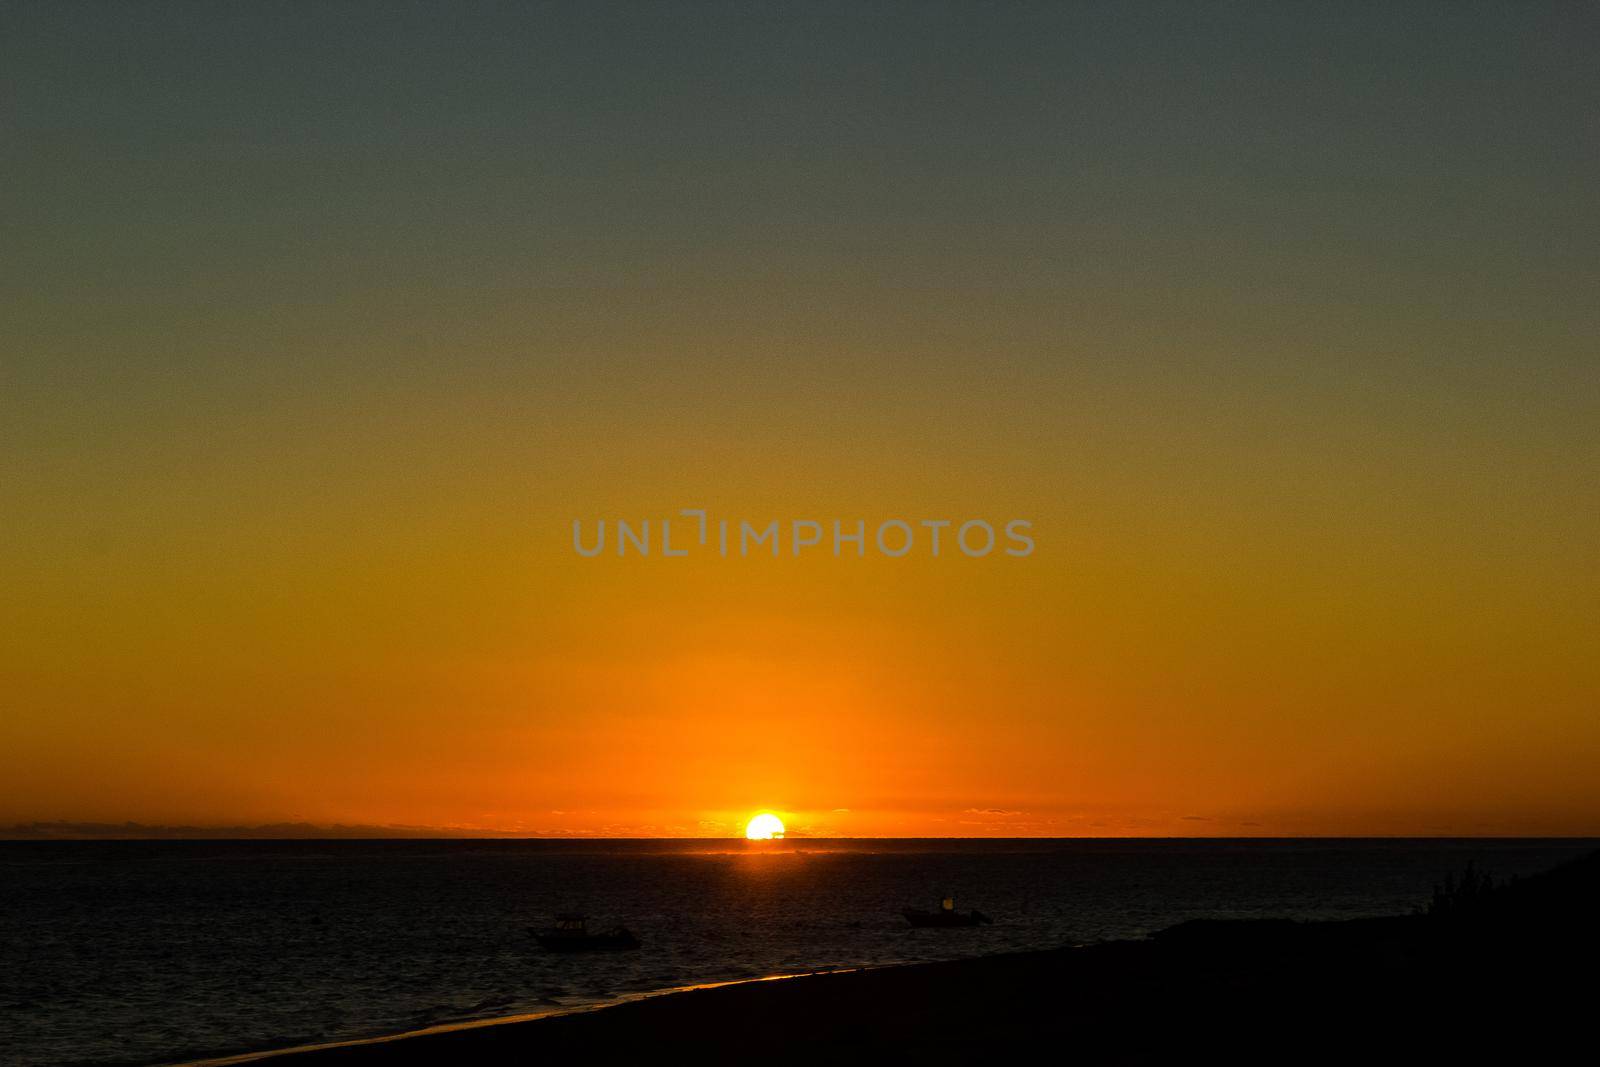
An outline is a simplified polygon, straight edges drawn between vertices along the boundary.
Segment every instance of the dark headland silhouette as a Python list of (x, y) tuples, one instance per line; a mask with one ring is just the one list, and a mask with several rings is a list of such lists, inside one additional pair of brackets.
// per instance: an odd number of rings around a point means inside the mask
[(291, 1055), (284, 1067), (616, 1061), (750, 1064), (856, 1062), (896, 1063), (1059, 1062), (1103, 1064), (1244, 1063), (1439, 1064), (1581, 1062), (1592, 1058), (1600, 937), (1600, 852), (1499, 888), (1473, 872), (1438, 889), (1431, 905), (1411, 915), (1343, 921), (1189, 921), (1145, 940), (754, 983), (675, 994), (589, 1013)]

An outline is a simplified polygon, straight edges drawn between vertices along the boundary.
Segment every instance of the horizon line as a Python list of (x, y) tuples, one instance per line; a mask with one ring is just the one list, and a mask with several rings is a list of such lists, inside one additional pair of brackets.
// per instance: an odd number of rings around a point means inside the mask
[(0, 844), (66, 842), (160, 842), (231, 843), (262, 842), (349, 843), (409, 842), (459, 843), (464, 842), (660, 843), (737, 844), (747, 847), (772, 849), (785, 844), (843, 842), (1049, 842), (1188, 841), (1200, 842), (1385, 841), (1600, 841), (1600, 833), (1551, 833), (1537, 834), (1477, 833), (1220, 834), (988, 835), (794, 835), (768, 840), (751, 840), (742, 836), (643, 836), (583, 834), (525, 834), (502, 832), (444, 833), (231, 833), (196, 827), (190, 832), (146, 833), (15, 833), (0, 829)]

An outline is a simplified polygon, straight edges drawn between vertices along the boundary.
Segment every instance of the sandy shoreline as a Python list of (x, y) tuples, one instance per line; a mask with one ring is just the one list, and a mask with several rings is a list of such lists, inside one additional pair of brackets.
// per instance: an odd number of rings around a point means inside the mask
[[(1242, 1002), (1218, 992), (1258, 985), (1243, 998), (1287, 1024), (1296, 1017), (1289, 1004), (1274, 1005), (1274, 989), (1260, 981), (1286, 964), (1266, 962), (1260, 938), (1240, 927), (1206, 932), (1238, 943), (1225, 954), (1159, 939), (959, 960), (728, 983), (528, 1018), (491, 1020), (375, 1039), (202, 1062), (215, 1066), (264, 1060), (299, 1067), (375, 1067), (599, 1059), (603, 1061), (652, 1059), (668, 1049), (701, 1063), (815, 1062), (820, 1058), (874, 1059), (884, 1062), (974, 1062), (987, 1056), (1026, 1060), (1040, 1042), (1071, 1051), (1076, 1062), (1109, 1063), (1168, 1062), (1172, 1034), (1207, 1034), (1209, 1022), (1236, 1013)], [(1386, 950), (1393, 927), (1384, 919), (1350, 926), (1340, 936), (1364, 943), (1360, 955)], [(1281, 1047), (1277, 1026), (1256, 1026), (1261, 1052)], [(1162, 1018), (1162, 1029), (1149, 1029), (1150, 1014)], [(1234, 1038), (1236, 1058), (1249, 1058)]]
[(825, 968), (818, 970), (679, 986), (617, 995), (605, 1000), (552, 1007), (544, 1010), (437, 1024), (416, 1029), (298, 1045), (165, 1062), (161, 1067), (226, 1067), (282, 1058), (423, 1038), (499, 1026), (523, 1024), (557, 1017), (603, 1011), (647, 1000), (738, 985), (751, 985), (872, 969), (882, 969), (882, 965), (864, 965), (860, 967)]
[(1034, 1062), (1047, 1057), (1096, 1064), (1169, 1064), (1200, 1056), (1232, 1063), (1551, 1063), (1565, 1043), (1584, 1039), (1600, 986), (1592, 965), (1600, 940), (1600, 853), (1478, 899), (1450, 902), (1432, 914), (1327, 922), (1256, 920), (1187, 922), (1144, 940), (718, 984), (563, 1012), (451, 1025), (406, 1035), (198, 1061), (211, 1066), (269, 1060), (291, 1067), (407, 1067), (411, 1065), (680, 1059), (713, 1064), (853, 1062), (916, 1063)]

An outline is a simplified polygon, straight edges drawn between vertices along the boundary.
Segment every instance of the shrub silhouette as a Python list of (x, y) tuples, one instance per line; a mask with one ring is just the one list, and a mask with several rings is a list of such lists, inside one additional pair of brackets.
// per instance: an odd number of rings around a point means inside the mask
[(1453, 875), (1447, 875), (1443, 885), (1436, 884), (1426, 913), (1433, 917), (1451, 917), (1482, 910), (1501, 887), (1496, 884), (1492, 876), (1478, 873), (1473, 862), (1469, 861), (1459, 880)]

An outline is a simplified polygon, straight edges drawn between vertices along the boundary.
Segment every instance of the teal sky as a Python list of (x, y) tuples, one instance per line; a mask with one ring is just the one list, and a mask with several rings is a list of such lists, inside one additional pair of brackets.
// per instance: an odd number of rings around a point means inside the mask
[[(391, 313), (399, 300), (414, 323), (481, 314), (512, 296), (556, 309), (581, 292), (627, 289), (641, 302), (712, 292), (765, 313), (860, 291), (1065, 299), (1087, 330), (1133, 319), (1152, 330), (1206, 327), (1236, 341), (1239, 318), (1290, 329), (1308, 321), (1373, 361), (1475, 358), (1421, 344), (1455, 327), (1459, 344), (1514, 322), (1531, 344), (1518, 355), (1542, 365), (1578, 362), (1592, 328), (1596, 72), (1589, 53), (1598, 17), (1588, 5), (1141, 5), (750, 5), (311, 5), (6, 3), (4, 14), (7, 273), (34, 350), (61, 330), (162, 328), (187, 315), (195, 332), (293, 308), (303, 322), (334, 301)], [(178, 341), (164, 358), (177, 365), (209, 359)]]

